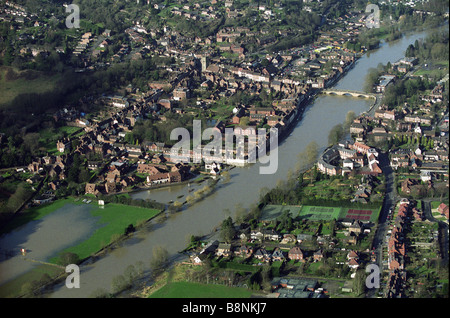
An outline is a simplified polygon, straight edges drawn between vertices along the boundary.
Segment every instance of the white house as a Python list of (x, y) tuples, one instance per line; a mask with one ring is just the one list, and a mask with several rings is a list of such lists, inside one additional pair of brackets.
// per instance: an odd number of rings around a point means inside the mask
[(432, 180), (432, 176), (430, 171), (421, 171), (420, 176), (420, 177), (423, 182), (427, 182)]
[(343, 167), (345, 168), (347, 167), (351, 169), (352, 171), (354, 168), (354, 163), (353, 161), (349, 159), (345, 159), (343, 162)]

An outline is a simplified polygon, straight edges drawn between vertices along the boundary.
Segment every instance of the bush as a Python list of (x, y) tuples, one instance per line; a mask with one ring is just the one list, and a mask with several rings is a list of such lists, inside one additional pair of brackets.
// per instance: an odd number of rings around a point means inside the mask
[(80, 260), (79, 256), (75, 253), (70, 252), (66, 252), (61, 254), (58, 261), (57, 262), (62, 265), (65, 266), (69, 265), (70, 264), (77, 264), (81, 261)]

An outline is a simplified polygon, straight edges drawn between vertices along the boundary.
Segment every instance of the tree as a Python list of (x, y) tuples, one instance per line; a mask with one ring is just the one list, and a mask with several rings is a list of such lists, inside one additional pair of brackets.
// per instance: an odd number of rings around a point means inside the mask
[(39, 147), (39, 137), (40, 137), (39, 133), (28, 133), (23, 137), (23, 141), (26, 148), (29, 149), (32, 154), (36, 154), (37, 151)]
[(108, 298), (110, 296), (107, 290), (103, 288), (97, 288), (91, 293), (89, 297), (92, 298)]
[(296, 171), (300, 172), (306, 169), (310, 166), (316, 162), (318, 155), (318, 145), (316, 141), (311, 141), (306, 147), (303, 152), (299, 153), (297, 156), (298, 160), (296, 164)]
[(82, 168), (81, 168), (79, 172), (79, 176), (78, 178), (80, 183), (88, 182), (90, 180), (91, 176), (88, 170), (84, 167)]
[(80, 260), (79, 256), (75, 253), (70, 252), (66, 252), (61, 254), (58, 261), (61, 265), (66, 266), (70, 264), (78, 264)]
[(247, 210), (241, 205), (243, 204), (237, 203), (235, 207), (235, 217), (236, 221), (238, 224), (244, 222), (245, 218), (246, 214), (247, 216)]
[(127, 288), (129, 288), (129, 284), (123, 275), (117, 275), (113, 277), (111, 284), (111, 288), (114, 294), (122, 291)]
[(138, 273), (134, 265), (130, 265), (125, 269), (124, 276), (125, 280), (127, 281), (130, 286), (133, 285), (134, 280), (138, 277)]
[(249, 122), (250, 122), (250, 118), (247, 116), (243, 116), (245, 117), (241, 117), (239, 122), (239, 126), (244, 127), (248, 126)]
[(340, 140), (343, 136), (344, 132), (343, 125), (341, 124), (336, 124), (331, 130), (328, 136), (328, 144), (331, 145), (335, 144), (340, 141)]
[(312, 164), (317, 160), (318, 154), (318, 146), (317, 142), (313, 140), (306, 146), (305, 151), (306, 157), (308, 164)]
[(354, 292), (358, 295), (360, 295), (365, 292), (365, 283), (366, 277), (365, 270), (361, 269), (360, 269), (356, 271), (355, 277), (353, 283), (353, 288)]
[(292, 230), (293, 226), (293, 220), (291, 212), (289, 210), (285, 210), (279, 218), (280, 223), (278, 226), (278, 227), (280, 230), (284, 230), (283, 229), (288, 231)]
[(133, 224), (129, 224), (126, 229), (125, 228), (124, 234), (127, 235), (131, 233), (135, 232), (135, 226), (134, 228)]
[(31, 190), (29, 188), (26, 183), (23, 182), (18, 185), (14, 194), (10, 196), (10, 197), (7, 202), (6, 206), (6, 210), (10, 212), (14, 212), (15, 211), (29, 198), (31, 194)]
[(155, 248), (154, 246), (152, 258), (150, 262), (150, 265), (153, 271), (151, 276), (155, 277), (161, 274), (167, 266), (169, 262), (169, 257), (168, 251), (164, 248), (160, 246), (156, 246)]
[(221, 237), (224, 241), (229, 243), (234, 238), (235, 234), (235, 230), (232, 219), (233, 218), (229, 217), (222, 222), (221, 231), (220, 233)]
[(354, 111), (349, 111), (346, 116), (346, 119), (343, 128), (346, 131), (348, 131), (355, 118), (357, 117)]

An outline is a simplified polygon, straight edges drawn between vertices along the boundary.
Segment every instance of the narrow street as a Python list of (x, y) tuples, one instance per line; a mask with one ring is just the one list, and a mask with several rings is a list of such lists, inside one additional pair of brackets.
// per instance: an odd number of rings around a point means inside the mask
[[(389, 229), (388, 220), (389, 210), (394, 208), (398, 198), (397, 192), (395, 186), (395, 175), (390, 165), (388, 153), (380, 153), (378, 157), (379, 165), (384, 174), (385, 178), (386, 191), (382, 209), (379, 217), (379, 221), (373, 242), (373, 246), (376, 257), (376, 263), (380, 270), (380, 284), (382, 284), (383, 262), (383, 247), (385, 244), (385, 238)], [(371, 298), (378, 296), (376, 289), (370, 289), (367, 294)], [(383, 286), (384, 285), (380, 285), (380, 292)]]

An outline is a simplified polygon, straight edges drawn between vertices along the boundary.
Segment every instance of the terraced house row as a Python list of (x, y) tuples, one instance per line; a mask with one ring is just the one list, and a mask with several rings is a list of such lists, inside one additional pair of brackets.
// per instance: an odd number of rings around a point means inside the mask
[(388, 298), (401, 298), (404, 294), (404, 289), (406, 285), (407, 275), (405, 269), (405, 265), (408, 259), (407, 251), (405, 230), (409, 227), (412, 218), (419, 221), (423, 220), (423, 215), (421, 211), (415, 207), (413, 207), (407, 199), (401, 199), (398, 212), (394, 222), (388, 242), (388, 262), (389, 276), (386, 288), (385, 296)]

